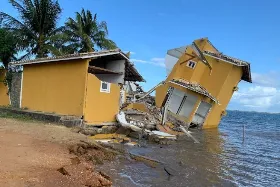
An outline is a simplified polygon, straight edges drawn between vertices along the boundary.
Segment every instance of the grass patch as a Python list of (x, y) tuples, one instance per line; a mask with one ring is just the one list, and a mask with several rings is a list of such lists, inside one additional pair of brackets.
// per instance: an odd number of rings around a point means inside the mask
[(10, 112), (1, 112), (0, 114), (0, 118), (5, 118), (16, 119), (22, 121), (34, 121), (30, 116), (21, 114), (17, 114)]

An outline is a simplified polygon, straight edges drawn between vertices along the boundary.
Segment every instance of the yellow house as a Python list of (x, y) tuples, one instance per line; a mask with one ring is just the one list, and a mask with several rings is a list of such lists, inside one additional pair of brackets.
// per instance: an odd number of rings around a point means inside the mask
[(10, 100), (8, 95), (8, 91), (7, 87), (4, 83), (5, 75), (6, 75), (6, 71), (5, 69), (0, 67), (0, 106), (6, 106), (10, 104)]
[(125, 81), (145, 81), (137, 71), (126, 55), (118, 49), (114, 50), (110, 50), (70, 55), (15, 62), (10, 64), (23, 66), (22, 81), (22, 85), (20, 103), (20, 108), (28, 108), (29, 110), (75, 116), (82, 118), (88, 125), (100, 125), (109, 124), (115, 121), (115, 115), (119, 112), (120, 104), (120, 92)]
[(167, 52), (166, 61), (167, 68), (172, 69), (171, 70), (164, 84), (156, 89), (156, 103), (157, 107), (164, 107), (166, 112), (167, 116), (179, 118), (188, 125), (197, 125), (204, 128), (210, 128), (217, 127), (222, 116), (226, 114), (226, 108), (234, 92), (238, 90), (238, 83), (242, 80), (252, 83), (249, 63), (223, 54), (215, 48), (207, 38), (203, 38), (194, 41), (191, 45), (170, 50)]

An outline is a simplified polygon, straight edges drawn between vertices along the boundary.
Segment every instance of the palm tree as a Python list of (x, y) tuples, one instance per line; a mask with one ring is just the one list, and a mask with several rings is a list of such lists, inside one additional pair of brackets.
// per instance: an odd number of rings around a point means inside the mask
[(108, 39), (108, 30), (106, 21), (97, 22), (97, 15), (92, 16), (92, 13), (88, 10), (86, 11), (82, 9), (81, 13), (76, 12), (76, 16), (75, 20), (69, 17), (65, 25), (65, 33), (68, 39), (66, 40), (68, 44), (65, 50), (69, 53), (78, 52), (90, 52), (94, 51), (98, 49), (112, 49), (116, 48), (116, 44), (112, 40)]
[(6, 29), (0, 28), (0, 62), (2, 62), (4, 66), (5, 69), (8, 70), (8, 65), (11, 60), (16, 60), (17, 48), (17, 43), (18, 41), (16, 35), (12, 32)]
[(20, 20), (19, 20), (8, 14), (0, 11), (0, 23), (2, 23), (4, 27), (10, 30), (19, 31), (21, 39), (20, 45), (27, 51), (27, 55), (35, 55), (38, 57), (46, 57), (50, 53), (54, 55), (57, 55), (61, 52), (55, 48), (53, 43), (54, 39), (53, 39), (58, 33), (62, 31), (62, 28), (57, 28), (57, 21), (61, 12), (61, 9), (58, 1), (48, 0), (9, 0), (12, 6), (19, 12)]

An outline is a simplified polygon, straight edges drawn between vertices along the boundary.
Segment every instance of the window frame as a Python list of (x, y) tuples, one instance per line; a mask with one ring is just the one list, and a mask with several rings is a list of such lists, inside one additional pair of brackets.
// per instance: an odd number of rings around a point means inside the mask
[[(190, 60), (188, 61), (186, 66), (192, 69), (195, 69), (197, 62)], [(193, 63), (195, 65), (192, 66), (189, 64)]]
[[(110, 93), (110, 89), (111, 83), (110, 83), (103, 81), (99, 81), (101, 82), (100, 87), (100, 92), (105, 93)], [(104, 84), (107, 84), (107, 89), (103, 89), (102, 85)]]

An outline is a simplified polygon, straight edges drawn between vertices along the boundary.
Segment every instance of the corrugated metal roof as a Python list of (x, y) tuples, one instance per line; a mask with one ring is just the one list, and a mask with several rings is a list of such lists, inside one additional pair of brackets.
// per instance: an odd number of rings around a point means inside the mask
[(208, 92), (204, 87), (197, 83), (193, 83), (182, 79), (174, 79), (168, 82), (181, 86), (190, 90), (196, 92), (205, 96), (206, 96), (212, 100), (216, 103), (219, 103), (219, 101)]

